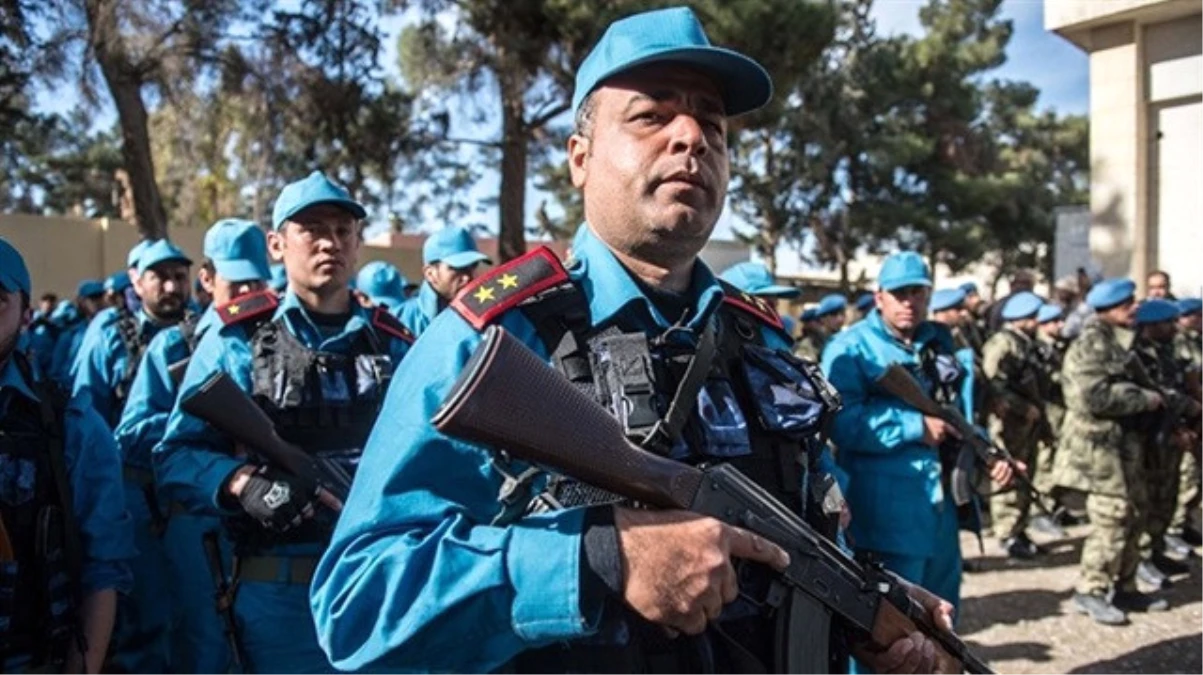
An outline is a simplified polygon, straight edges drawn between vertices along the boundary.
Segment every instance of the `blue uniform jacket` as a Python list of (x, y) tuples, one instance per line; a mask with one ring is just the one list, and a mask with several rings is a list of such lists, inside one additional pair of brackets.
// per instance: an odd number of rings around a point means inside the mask
[[(168, 369), (173, 364), (189, 356), (188, 347), (178, 326), (172, 326), (156, 334), (147, 347), (143, 361), (133, 381), (121, 419), (114, 435), (125, 463), (136, 467), (150, 469), (152, 448), (162, 439), (179, 390)], [(214, 309), (210, 308), (199, 318), (195, 331), (201, 337), (212, 325), (221, 323)]]
[(409, 329), (417, 336), (421, 335), (440, 312), (438, 295), (428, 282), (423, 282), (420, 286), (417, 294), (399, 305), (394, 311), (395, 316)]
[[(219, 491), (230, 474), (244, 464), (244, 460), (235, 457), (229, 439), (199, 419), (180, 410), (177, 400), (169, 417), (163, 439), (153, 452), (156, 475), (165, 498), (180, 502), (191, 512), (210, 515), (226, 515), (218, 500)], [(253, 391), (251, 347), (243, 324), (234, 323), (207, 330), (198, 343), (181, 386), (179, 399), (186, 398), (218, 370), (227, 373), (240, 388), (249, 393)], [(352, 303), (350, 318), (342, 331), (323, 340), (320, 331), (295, 295), (288, 291), (274, 314), (307, 347), (334, 352), (348, 352), (358, 332), (370, 325), (372, 310)], [(394, 365), (400, 363), (408, 349), (408, 342), (393, 338), (389, 342)]]
[(52, 379), (56, 382), (65, 390), (70, 389), (73, 382), (73, 365), (78, 351), (88, 326), (88, 321), (81, 320), (65, 329), (60, 335), (56, 344), (49, 373)]
[[(89, 325), (80, 346), (75, 365), (76, 370), (71, 393), (88, 392), (97, 411), (110, 427), (115, 427), (120, 420), (121, 410), (115, 391), (124, 376), (128, 355), (117, 324), (118, 314), (115, 309), (106, 309)], [(148, 339), (161, 330), (163, 326), (153, 321), (143, 312), (135, 313), (140, 333)]]
[[(131, 518), (125, 508), (121, 470), (116, 448), (106, 425), (92, 409), (86, 393), (72, 397), (63, 413), (65, 461), (72, 495), (72, 503), (80, 538), (82, 557), (81, 589), (85, 594), (112, 589), (124, 594), (129, 592), (134, 581), (128, 563), (136, 554)], [(0, 416), (6, 412), (13, 397), (22, 396), (36, 402), (39, 398), (26, 383), (15, 363), (10, 359), (0, 369)]]
[[(485, 447), (448, 438), (428, 422), (482, 337), (456, 310), (440, 313), (399, 370), (363, 455), (357, 477), (331, 543), (320, 562), (311, 587), (311, 602), (321, 646), (339, 669), (395, 669), (452, 672), (484, 672), (496, 669), (520, 652), (546, 644), (588, 636), (597, 631), (601, 606), (583, 606), (579, 573), (584, 508), (530, 515), (503, 528), (489, 524), (502, 510), (497, 498), (502, 479), (491, 466), (491, 454)], [(583, 291), (595, 326), (620, 315), (634, 319), (658, 335), (673, 323), (658, 312), (604, 244), (592, 236), (582, 236), (573, 247), (578, 260), (569, 272)], [(697, 332), (712, 318), (724, 295), (709, 270), (701, 262), (695, 265), (691, 287), (695, 305), (687, 326)], [(499, 324), (545, 359), (547, 351), (523, 312), (510, 310), (496, 319)], [(788, 349), (786, 336), (765, 325), (767, 343)], [(678, 331), (678, 339), (694, 339)]]
[[(941, 468), (936, 448), (922, 442), (925, 429), (921, 413), (876, 389), (874, 382), (889, 364), (899, 363), (917, 372), (921, 350), (931, 343), (937, 353), (953, 355), (952, 337), (946, 326), (932, 322), (921, 322), (911, 345), (906, 345), (888, 330), (876, 308), (866, 318), (836, 335), (824, 351), (821, 368), (843, 397), (844, 406), (832, 425), (832, 438), (838, 447), (837, 460), (849, 477), (847, 497), (853, 515), (850, 531), (857, 548), (924, 557), (935, 555), (937, 524), (941, 508), (955, 508), (950, 499), (946, 501), (941, 482)], [(919, 379), (930, 393), (930, 385), (924, 377)]]

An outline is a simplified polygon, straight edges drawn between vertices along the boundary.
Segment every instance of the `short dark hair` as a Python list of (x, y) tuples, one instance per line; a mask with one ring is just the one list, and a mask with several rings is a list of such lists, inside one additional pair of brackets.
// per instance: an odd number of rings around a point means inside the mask
[(41, 295), (40, 298), (41, 301), (47, 301), (55, 304), (58, 300), (57, 294), (48, 292)]
[(595, 97), (596, 91), (592, 91), (586, 96), (579, 106), (574, 117), (574, 133), (589, 139), (593, 129), (594, 115), (596, 111), (596, 102)]
[(1149, 272), (1146, 278), (1146, 281), (1156, 276), (1164, 277), (1167, 286), (1169, 286), (1171, 282), (1171, 278), (1168, 272), (1161, 270), (1154, 270)]

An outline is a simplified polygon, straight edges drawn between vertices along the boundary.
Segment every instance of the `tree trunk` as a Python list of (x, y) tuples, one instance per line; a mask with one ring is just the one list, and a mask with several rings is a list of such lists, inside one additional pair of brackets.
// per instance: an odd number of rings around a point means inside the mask
[(142, 79), (138, 68), (129, 62), (117, 22), (115, 2), (111, 0), (87, 0), (86, 5), (91, 45), (117, 109), (122, 135), (122, 152), (123, 164), (128, 176), (129, 195), (133, 206), (133, 224), (144, 239), (156, 239), (166, 237), (166, 214), (155, 178), (148, 130), (146, 109), (141, 96)]
[(525, 240), (524, 211), (528, 150), (528, 142), (523, 100), (524, 88), (519, 81), (520, 76), (498, 73), (503, 116), (501, 145), (502, 151), (499, 208), (498, 262), (504, 262), (523, 255), (526, 251)]

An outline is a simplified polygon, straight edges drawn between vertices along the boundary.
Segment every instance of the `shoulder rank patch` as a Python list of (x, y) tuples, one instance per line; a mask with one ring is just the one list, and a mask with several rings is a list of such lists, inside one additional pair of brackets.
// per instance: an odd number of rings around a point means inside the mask
[(371, 323), (374, 328), (394, 338), (399, 339), (411, 344), (417, 339), (412, 332), (385, 307), (377, 306), (372, 315)]
[(240, 296), (223, 305), (215, 308), (224, 325), (231, 325), (275, 311), (279, 302), (275, 293), (269, 289)]
[(527, 299), (543, 291), (568, 281), (570, 277), (554, 252), (546, 246), (540, 246), (527, 254), (503, 264), (478, 277), (458, 294), (451, 306), (475, 328), (481, 330), (498, 316)]
[(733, 285), (720, 280), (721, 285), (724, 291), (724, 297), (723, 302), (753, 316), (761, 321), (770, 325), (780, 330), (784, 330), (784, 323), (770, 302), (763, 298), (745, 292)]

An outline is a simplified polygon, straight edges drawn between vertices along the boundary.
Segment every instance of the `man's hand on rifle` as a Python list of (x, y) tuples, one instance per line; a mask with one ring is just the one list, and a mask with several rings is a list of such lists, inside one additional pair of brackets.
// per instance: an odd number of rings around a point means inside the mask
[(1003, 487), (1007, 487), (1014, 479), (1016, 470), (1026, 475), (1027, 471), (1027, 464), (1016, 459), (1011, 462), (1001, 459), (995, 458), (992, 462), (989, 468), (991, 480)]
[(954, 425), (940, 418), (931, 416), (924, 416), (924, 431), (923, 442), (933, 447), (939, 447), (943, 442), (949, 438), (960, 439), (961, 435)]
[(653, 511), (615, 507), (615, 519), (623, 568), (623, 596), (627, 604), (644, 618), (673, 630), (691, 634), (700, 634), (710, 621), (718, 617), (723, 607), (738, 597), (738, 584), (731, 558), (741, 558), (765, 563), (780, 571), (789, 564), (789, 556), (783, 549), (760, 536), (714, 519), (682, 511)]
[[(869, 664), (875, 672), (888, 673), (924, 673), (935, 672), (936, 662), (936, 644), (921, 632), (915, 631), (908, 636), (896, 641), (885, 651), (873, 657), (868, 657)], [(909, 596), (928, 611), (932, 624), (939, 629), (952, 632), (953, 606), (947, 601), (942, 599), (920, 586), (912, 584), (896, 577)]]
[(227, 490), (242, 507), (244, 511), (267, 529), (283, 532), (298, 526), (306, 519), (314, 515), (315, 502), (318, 497), (318, 485), (311, 481), (279, 470), (269, 466), (256, 467), (252, 465), (245, 465), (228, 482)]

